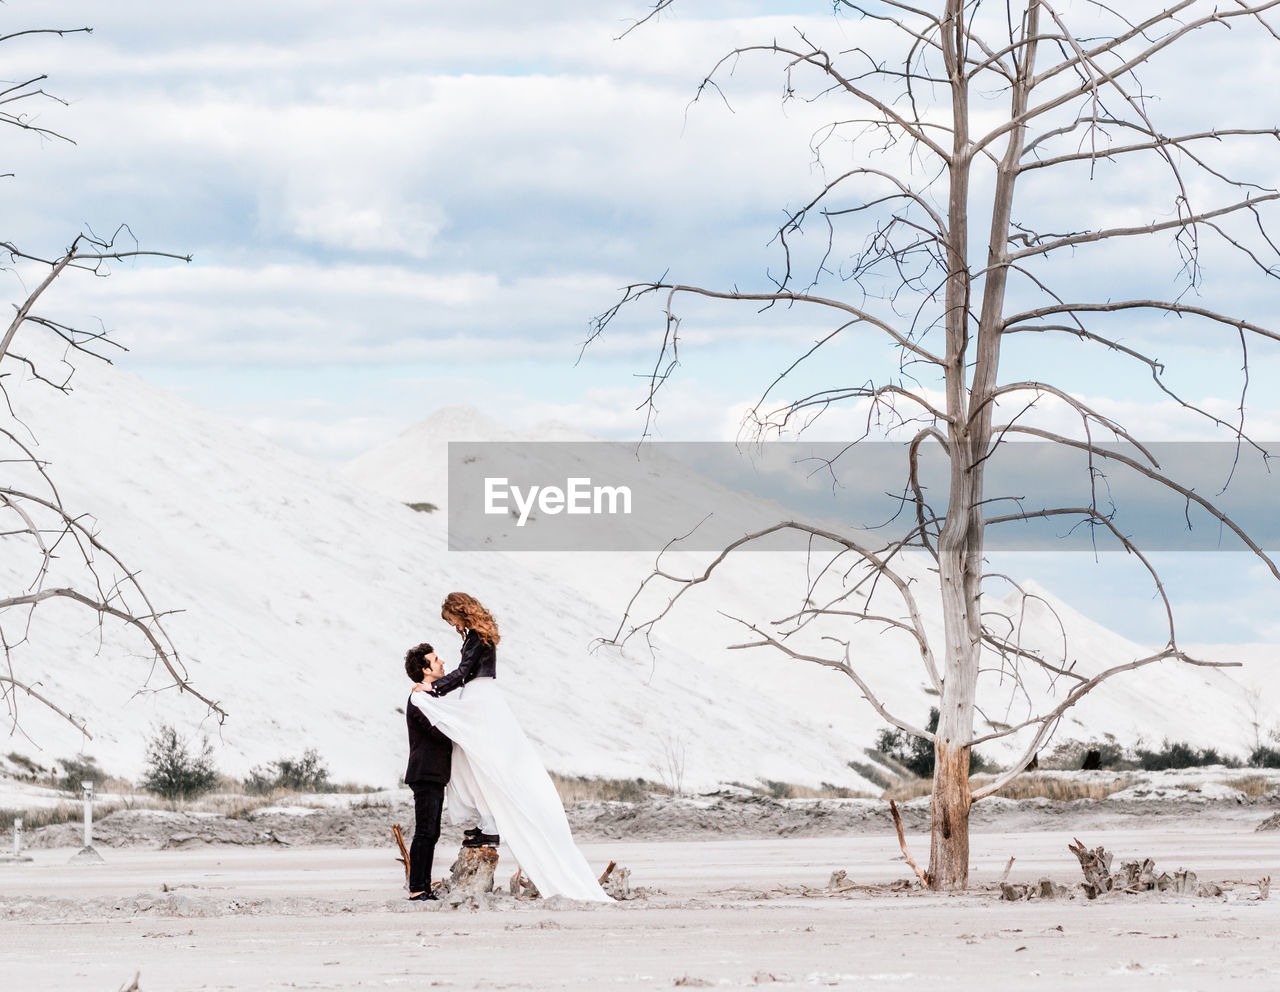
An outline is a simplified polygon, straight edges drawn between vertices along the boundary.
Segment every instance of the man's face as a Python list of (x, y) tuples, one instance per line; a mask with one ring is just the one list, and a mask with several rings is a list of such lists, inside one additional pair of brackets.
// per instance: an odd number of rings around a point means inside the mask
[(425, 670), (426, 674), (437, 678), (443, 674), (444, 664), (434, 651), (429, 653), (425, 657)]

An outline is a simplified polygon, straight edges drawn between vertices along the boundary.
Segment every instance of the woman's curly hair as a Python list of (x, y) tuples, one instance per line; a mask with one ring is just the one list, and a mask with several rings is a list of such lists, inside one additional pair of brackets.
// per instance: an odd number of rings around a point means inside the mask
[(499, 643), (500, 637), (497, 623), (487, 609), (477, 600), (469, 594), (461, 592), (450, 592), (442, 604), (441, 611), (442, 618), (447, 620), (450, 615), (460, 620), (467, 629), (473, 631), (486, 643), (495, 646)]

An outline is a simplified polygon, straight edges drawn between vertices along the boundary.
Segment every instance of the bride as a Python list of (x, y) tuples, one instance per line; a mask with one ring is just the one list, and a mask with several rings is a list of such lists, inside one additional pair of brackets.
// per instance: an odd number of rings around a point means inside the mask
[(525, 873), (532, 879), (543, 896), (561, 895), (578, 900), (610, 901), (573, 841), (558, 793), (527, 736), (523, 733), (496, 680), (496, 647), (500, 639), (497, 622), (473, 596), (455, 591), (445, 598), (440, 616), (463, 636), (462, 658), (456, 670), (442, 676), (431, 665), (434, 655), (429, 645), (419, 645), (408, 654), (423, 653), (424, 681), (414, 687), (411, 700), (454, 743), (451, 776), (447, 791), (450, 820), (456, 824), (479, 819), (481, 839), (495, 844), (499, 834)]

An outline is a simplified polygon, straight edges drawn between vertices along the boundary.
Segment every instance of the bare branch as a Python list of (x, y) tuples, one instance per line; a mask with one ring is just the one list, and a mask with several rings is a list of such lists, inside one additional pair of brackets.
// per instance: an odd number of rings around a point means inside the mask
[[(1220, 178), (1227, 178), (1209, 167), (1199, 158), (1191, 154), (1187, 147), (1190, 143), (1203, 140), (1214, 140), (1220, 142), (1225, 138), (1235, 136), (1264, 136), (1280, 139), (1280, 129), (1275, 128), (1253, 129), (1215, 129), (1208, 131), (1169, 137), (1160, 135), (1149, 141), (1108, 147), (1100, 151), (1095, 149), (1089, 151), (1061, 155), (1025, 162), (1019, 168), (1020, 173), (1059, 166), (1070, 162), (1091, 161), (1101, 158), (1109, 159), (1136, 152), (1174, 148), (1188, 155), (1205, 171)], [(1110, 121), (1118, 126), (1125, 126), (1125, 121)], [(1266, 191), (1267, 187), (1256, 186), (1254, 188)]]
[(644, 17), (634, 22), (621, 34), (615, 37), (613, 41), (619, 41), (628, 36), (630, 33), (657, 16), (673, 4), (675, 0), (658, 0)]
[(1087, 693), (1103, 682), (1124, 672), (1133, 671), (1161, 661), (1176, 659), (1185, 663), (1203, 667), (1240, 667), (1238, 663), (1221, 663), (1199, 660), (1177, 649), (1169, 648), (1161, 652), (1108, 668), (1072, 689), (1063, 701), (1047, 713), (1024, 722), (1007, 730), (973, 739), (973, 745), (1014, 733), (1028, 727), (1039, 725), (1040, 729), (1028, 747), (1019, 763), (1015, 763), (1010, 770), (992, 782), (973, 792), (973, 800), (977, 801), (995, 793), (1021, 772), (1030, 758), (1043, 744), (1047, 739), (1058, 719)]
[(1157, 471), (1121, 453), (1065, 437), (1056, 433), (1023, 425), (1009, 425), (1007, 431), (1036, 436), (1069, 447), (1089, 452), (1091, 457), (1097, 457), (1120, 463), (1183, 497), (1189, 503), (1195, 503), (1233, 533), (1266, 567), (1276, 579), (1280, 579), (1280, 568), (1231, 517), (1224, 513), (1210, 500)]
[(179, 691), (189, 693), (206, 705), (210, 711), (217, 714), (221, 724), (228, 715), (220, 704), (196, 690), (184, 676), (178, 672), (168, 650), (145, 621), (131, 613), (84, 594), (72, 588), (61, 587), (41, 590), (39, 592), (0, 599), (0, 609), (22, 605), (36, 605), (49, 599), (64, 598), (85, 606), (98, 613), (118, 620), (137, 631), (147, 640), (172, 677)]
[(866, 700), (883, 719), (910, 734), (934, 740), (933, 734), (898, 718), (888, 711), (884, 704), (854, 668), (849, 659), (849, 645), (845, 642), (838, 642), (844, 647), (845, 655), (844, 661), (837, 661), (820, 656), (807, 654), (793, 650), (789, 645), (753, 624), (733, 617), (728, 617), (745, 626), (760, 637), (760, 641), (731, 645), (731, 649), (739, 650), (760, 647), (771, 647), (796, 660), (806, 661), (841, 672), (853, 681)]
[(1044, 256), (1060, 248), (1118, 238), (1145, 235), (1173, 229), (1183, 229), (1222, 216), (1253, 208), (1262, 203), (1280, 199), (1280, 193), (1269, 193), (1257, 197), (1249, 198), (1221, 208), (1163, 222), (1155, 222), (1141, 226), (1105, 229), (1061, 238), (1012, 253), (1010, 257), (1015, 260), (1034, 255)]
[(722, 67), (749, 53), (762, 52), (787, 56), (790, 60), (787, 66), (810, 65), (831, 78), (836, 86), (881, 113), (887, 122), (928, 149), (943, 162), (951, 162), (951, 155), (928, 135), (928, 129), (950, 133), (950, 129), (932, 122), (904, 117), (891, 106), (859, 86), (836, 69), (829, 54), (813, 45), (805, 52), (774, 43), (767, 45), (745, 46), (734, 50), (719, 60), (705, 78), (702, 86), (708, 86)]
[(16, 691), (20, 690), (40, 703), (45, 707), (63, 718), (79, 730), (87, 740), (92, 740), (93, 736), (88, 730), (84, 720), (73, 715), (60, 707), (52, 700), (30, 685), (19, 681), (10, 676), (0, 674), (0, 682), (11, 687), (0, 692), (0, 697), (9, 699), (12, 705), (11, 695)]
[(1083, 313), (1111, 313), (1139, 309), (1148, 309), (1180, 315), (1184, 314), (1203, 317), (1214, 322), (1245, 330), (1270, 339), (1280, 341), (1280, 332), (1200, 306), (1175, 302), (1149, 299), (1099, 302), (1077, 302), (1056, 304), (1016, 313), (1004, 320), (1003, 328), (1006, 332), (1018, 330), (1020, 325), (1048, 316)]

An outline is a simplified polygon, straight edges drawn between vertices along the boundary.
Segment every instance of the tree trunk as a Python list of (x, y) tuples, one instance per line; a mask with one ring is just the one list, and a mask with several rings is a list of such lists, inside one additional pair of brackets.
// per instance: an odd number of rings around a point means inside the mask
[(931, 804), (931, 842), (928, 878), (930, 888), (937, 890), (961, 889), (967, 886), (969, 855), (969, 813), (971, 804), (969, 782), (970, 747), (945, 744), (940, 735), (935, 748), (936, 759)]
[[(966, 265), (970, 168), (967, 79), (963, 62), (965, 8), (962, 0), (949, 1), (944, 26), (955, 30), (954, 41), (942, 35), (953, 98), (953, 146), (949, 215), (952, 229), (947, 300), (947, 411), (953, 418), (949, 426), (951, 477), (948, 510), (937, 547), (942, 600), (946, 659), (935, 744), (929, 884), (932, 889), (958, 889), (967, 886), (970, 754), (982, 634), (981, 605), (984, 540), (983, 502), (986, 460), (991, 442), (993, 406), (991, 399), (998, 377), (1003, 312), (1009, 261), (1007, 247), (1015, 182), (1024, 144), (1025, 124), (1012, 128), (1005, 156), (997, 168), (988, 262), (976, 342), (970, 342), (968, 325), (972, 277)], [(1028, 46), (1012, 96), (1012, 113), (1016, 119), (1025, 112), (1033, 76), (1035, 42)], [(1028, 0), (1024, 31), (1033, 39), (1038, 31), (1038, 0)], [(974, 367), (966, 401), (965, 372), (970, 359)]]
[(965, 470), (969, 463), (962, 448), (952, 454), (951, 504), (939, 542), (939, 573), (942, 598), (946, 659), (934, 744), (935, 760), (931, 806), (931, 848), (928, 878), (931, 889), (965, 888), (967, 881), (968, 859), (968, 822), (971, 799), (968, 778), (980, 648), (979, 589), (969, 553), (976, 539), (980, 548), (981, 534), (973, 534), (974, 474)]
[(981, 548), (981, 522), (974, 482), (981, 477), (981, 463), (972, 457), (973, 446), (968, 419), (961, 414), (967, 408), (966, 357), (968, 352), (971, 275), (967, 266), (971, 156), (968, 113), (968, 87), (963, 55), (966, 45), (964, 0), (948, 0), (940, 37), (951, 88), (953, 141), (949, 191), (946, 302), (946, 407), (949, 414), (948, 437), (951, 478), (946, 518), (938, 542), (938, 562), (944, 626), (945, 656), (935, 747), (930, 864), (927, 874), (931, 889), (962, 888), (968, 882), (969, 751), (977, 672), (978, 616), (973, 574), (975, 523), (978, 555)]

